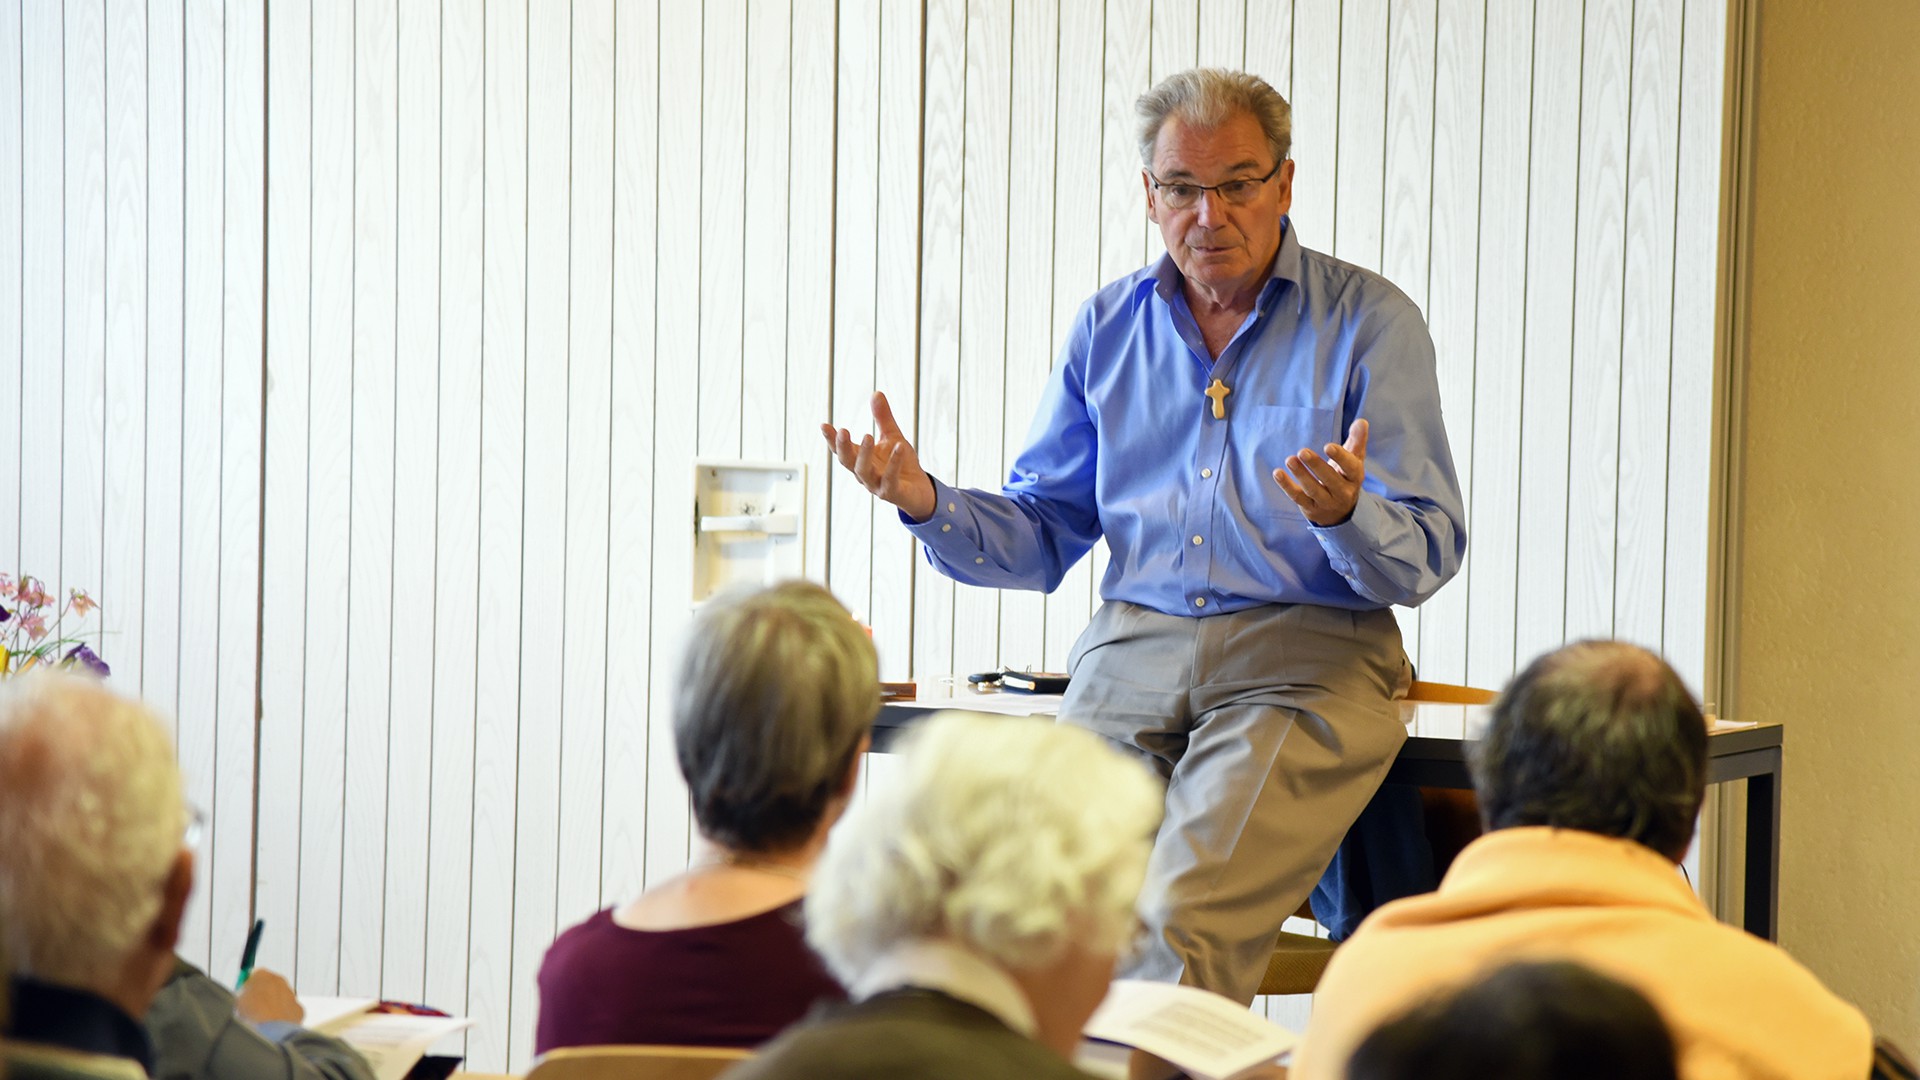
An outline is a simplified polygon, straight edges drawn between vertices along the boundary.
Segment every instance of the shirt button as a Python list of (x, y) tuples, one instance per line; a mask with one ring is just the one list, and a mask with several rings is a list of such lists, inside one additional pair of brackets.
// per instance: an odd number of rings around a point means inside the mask
[(950, 532), (951, 528), (951, 524), (944, 524), (940, 527), (942, 532)]
[(1203, 538), (1199, 535), (1194, 535), (1191, 540), (1191, 543), (1196, 546), (1199, 546), (1203, 544)]
[(1194, 602), (1196, 607), (1204, 608), (1206, 604), (1206, 597), (1195, 597)]
[(1202, 478), (1210, 478), (1212, 475), (1212, 470), (1209, 468), (1203, 468), (1201, 471)]
[(985, 561), (984, 557), (976, 557), (974, 560), (975, 564), (983, 564)]
[(956, 504), (951, 502), (947, 504), (947, 511), (951, 513), (956, 511)]

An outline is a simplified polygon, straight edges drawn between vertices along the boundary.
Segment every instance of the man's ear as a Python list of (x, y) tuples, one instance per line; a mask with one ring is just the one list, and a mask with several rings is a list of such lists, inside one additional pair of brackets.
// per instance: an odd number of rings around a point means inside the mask
[(194, 856), (192, 850), (181, 848), (164, 882), (161, 907), (148, 931), (147, 942), (154, 950), (170, 954), (174, 951), (179, 939), (186, 906), (192, 891), (194, 876)]
[(1147, 170), (1143, 169), (1141, 175), (1146, 204), (1146, 214), (1148, 219), (1155, 224), (1159, 224), (1154, 198), (1153, 182)]

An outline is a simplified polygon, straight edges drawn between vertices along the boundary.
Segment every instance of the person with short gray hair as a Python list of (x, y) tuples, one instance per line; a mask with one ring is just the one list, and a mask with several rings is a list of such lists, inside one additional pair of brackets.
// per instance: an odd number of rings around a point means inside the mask
[(730, 591), (705, 602), (689, 628), (676, 675), (671, 708), (676, 750), (701, 838), (688, 871), (648, 889), (632, 902), (602, 911), (558, 936), (541, 966), (536, 1051), (601, 1043), (755, 1046), (798, 1018), (815, 1002), (844, 995), (803, 941), (800, 904), (826, 836), (850, 799), (880, 700), (875, 650), (867, 633), (826, 589), (803, 580), (762, 589)]
[(1139, 120), (1139, 149), (1143, 168), (1153, 169), (1160, 134), (1169, 119), (1178, 118), (1186, 126), (1210, 130), (1219, 128), (1237, 115), (1250, 116), (1258, 123), (1273, 161), (1282, 162), (1290, 158), (1292, 139), (1290, 104), (1273, 87), (1257, 76), (1248, 73), (1215, 68), (1197, 68), (1173, 74), (1142, 95), (1135, 104)]
[(909, 732), (897, 750), (901, 767), (885, 788), (870, 795), (831, 838), (807, 906), (810, 940), (859, 1001), (824, 1009), (728, 1075), (737, 1080), (943, 1078), (978, 1080), (1086, 1080), (1070, 1063), (1085, 1022), (1106, 994), (1117, 956), (1135, 939), (1134, 905), (1161, 810), (1159, 786), (1148, 770), (1083, 730), (1027, 718), (944, 712)]
[[(1071, 651), (1061, 721), (1090, 729), (1143, 758), (1167, 782), (1166, 811), (1140, 908), (1151, 934), (1127, 971), (1135, 977), (1194, 984), (1247, 1003), (1260, 987), (1282, 925), (1308, 897), (1378, 788), (1407, 734), (1398, 705), (1412, 681), (1392, 606), (1418, 606), (1459, 572), (1466, 546), (1465, 507), (1441, 413), (1433, 343), (1419, 308), (1381, 275), (1309, 249), (1290, 215), (1298, 151), (1330, 159), (1331, 147), (1294, 147), (1288, 102), (1256, 74), (1202, 68), (1172, 74), (1138, 98), (1143, 206), (1165, 244), (1165, 256), (1100, 288), (1073, 319), (1020, 452), (999, 491), (957, 488), (930, 475), (882, 394), (872, 395), (873, 435), (821, 425), (832, 454), (870, 493), (894, 506), (936, 570), (966, 585), (1052, 591), (1101, 538), (1110, 548), (1098, 611)], [(1392, 895), (1431, 886), (1431, 859), (1423, 845), (1397, 847), (1421, 860)], [(1358, 914), (1345, 902), (1316, 912), (1339, 935)], [(1403, 821), (1418, 830), (1418, 797), (1403, 791)]]
[(1289, 1074), (1297, 1080), (1340, 1080), (1360, 1041), (1387, 1017), (1501, 964), (1516, 961), (1567, 961), (1583, 965), (1646, 996), (1671, 1029), (1683, 1080), (1861, 1080), (1870, 1074), (1874, 1043), (1865, 1017), (1775, 945), (1714, 920), (1680, 872), (1705, 787), (1708, 730), (1700, 709), (1676, 672), (1656, 655), (1627, 643), (1587, 640), (1533, 660), (1501, 693), (1473, 755), (1473, 775), (1487, 832), (1459, 853), (1437, 891), (1382, 906), (1334, 955), (1316, 990), (1313, 1013)]

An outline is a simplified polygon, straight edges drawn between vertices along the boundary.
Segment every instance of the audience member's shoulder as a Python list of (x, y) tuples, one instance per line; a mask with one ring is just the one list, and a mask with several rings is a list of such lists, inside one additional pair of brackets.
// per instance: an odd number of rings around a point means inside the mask
[(132, 1059), (78, 1052), (56, 1047), (0, 1040), (0, 1074), (11, 1080), (147, 1080), (145, 1070)]
[(888, 995), (855, 1004), (824, 1004), (807, 1020), (764, 1047), (755, 1058), (728, 1073), (729, 1080), (779, 1080), (832, 1077), (838, 1080), (884, 1080), (905, 1076), (935, 1080), (1088, 1080), (1088, 1076), (1035, 1042), (1016, 1033), (983, 1012), (939, 995), (913, 993)]

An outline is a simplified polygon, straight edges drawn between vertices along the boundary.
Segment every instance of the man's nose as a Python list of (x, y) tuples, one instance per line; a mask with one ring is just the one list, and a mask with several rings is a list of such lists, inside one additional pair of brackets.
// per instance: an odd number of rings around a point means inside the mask
[(1194, 205), (1194, 212), (1198, 223), (1207, 226), (1215, 225), (1224, 217), (1225, 203), (1218, 191), (1203, 189), (1200, 193), (1199, 201)]

